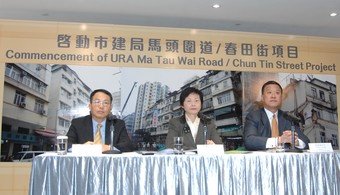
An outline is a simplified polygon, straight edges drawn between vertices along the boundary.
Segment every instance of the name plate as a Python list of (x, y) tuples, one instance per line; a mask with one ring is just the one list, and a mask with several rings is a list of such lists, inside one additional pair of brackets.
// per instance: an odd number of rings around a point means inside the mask
[(72, 144), (72, 154), (81, 155), (91, 156), (94, 155), (98, 155), (102, 154), (102, 145), (98, 144)]
[(223, 155), (224, 153), (224, 148), (223, 144), (218, 144), (214, 145), (197, 145), (197, 154), (202, 155)]
[(312, 152), (333, 152), (333, 147), (332, 149), (331, 143), (309, 143), (309, 151)]

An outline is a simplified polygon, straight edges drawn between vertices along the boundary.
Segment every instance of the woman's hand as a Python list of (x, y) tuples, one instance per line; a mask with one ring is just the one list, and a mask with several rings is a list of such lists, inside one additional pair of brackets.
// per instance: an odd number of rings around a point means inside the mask
[(210, 145), (214, 145), (215, 143), (211, 140), (207, 140), (207, 144)]

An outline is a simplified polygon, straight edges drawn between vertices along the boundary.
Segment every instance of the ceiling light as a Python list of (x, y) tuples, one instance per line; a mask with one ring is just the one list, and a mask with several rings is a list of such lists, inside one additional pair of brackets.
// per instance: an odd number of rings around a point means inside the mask
[(211, 7), (216, 8), (220, 8), (220, 5), (219, 4), (215, 4)]
[(85, 24), (81, 24), (80, 27), (80, 29), (84, 31), (87, 30), (87, 25)]
[(193, 35), (197, 34), (197, 30), (195, 29), (191, 29), (190, 32), (191, 35)]
[(337, 13), (334, 12), (329, 15), (332, 17), (338, 16), (337, 15)]

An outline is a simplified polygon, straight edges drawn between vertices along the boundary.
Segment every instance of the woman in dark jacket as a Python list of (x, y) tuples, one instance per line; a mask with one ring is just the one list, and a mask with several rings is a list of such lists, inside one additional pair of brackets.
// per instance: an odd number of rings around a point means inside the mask
[(207, 144), (222, 144), (221, 138), (219, 136), (216, 130), (215, 124), (213, 120), (206, 117), (200, 113), (202, 107), (203, 101), (203, 96), (202, 92), (195, 88), (190, 87), (183, 90), (180, 96), (180, 104), (184, 111), (183, 115), (179, 117), (171, 119), (169, 122), (169, 129), (166, 140), (166, 148), (174, 148), (174, 137), (183, 137), (183, 149), (186, 150), (192, 149), (196, 149), (197, 144), (205, 144), (205, 139)]

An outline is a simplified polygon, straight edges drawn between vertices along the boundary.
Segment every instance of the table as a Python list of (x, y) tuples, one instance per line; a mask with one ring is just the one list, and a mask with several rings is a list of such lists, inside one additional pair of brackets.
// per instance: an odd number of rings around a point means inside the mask
[(313, 194), (340, 194), (340, 151), (332, 153), (283, 153), (255, 152), (244, 154), (228, 154), (217, 156), (183, 155), (152, 155), (144, 156), (132, 153), (117, 155), (77, 156), (70, 154), (63, 156), (59, 156), (55, 154), (46, 154), (36, 157), (32, 164), (30, 187), (30, 195), (43, 194), (60, 195), (69, 194), (115, 194), (119, 195), (126, 194), (130, 195), (139, 194), (168, 194), (172, 195), (179, 194), (210, 194), (214, 195), (221, 194)]

